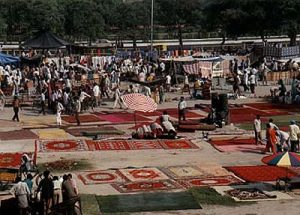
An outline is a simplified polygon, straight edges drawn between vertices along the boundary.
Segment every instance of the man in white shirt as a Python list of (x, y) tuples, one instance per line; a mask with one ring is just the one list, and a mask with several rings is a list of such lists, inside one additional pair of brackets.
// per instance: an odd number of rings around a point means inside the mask
[(255, 142), (257, 146), (259, 141), (262, 145), (261, 127), (261, 124), (260, 115), (257, 115), (255, 120), (254, 121), (254, 125), (255, 141)]
[(123, 101), (121, 97), (121, 93), (118, 86), (116, 86), (115, 91), (115, 99), (114, 104), (112, 108), (115, 109), (118, 103), (120, 107), (120, 109), (123, 109), (123, 105), (126, 109), (127, 108)]
[(101, 100), (100, 102), (100, 97), (101, 93), (100, 88), (95, 82), (94, 84), (93, 91), (93, 95), (95, 99), (96, 103), (96, 107), (100, 106)]
[(22, 182), (20, 177), (17, 177), (16, 182), (17, 180), (17, 184), (16, 184), (11, 188), (10, 193), (16, 197), (18, 202), (19, 213), (20, 215), (27, 214), (29, 206), (28, 199), (29, 199), (30, 191), (27, 184), (24, 182)]
[(171, 76), (168, 74), (166, 77), (166, 91), (169, 92), (170, 92), (171, 82)]
[(249, 78), (250, 87), (251, 95), (252, 93), (255, 97), (255, 90), (256, 82), (256, 78), (255, 74), (251, 73), (253, 72), (251, 70)]
[(289, 128), (290, 134), (291, 150), (292, 152), (296, 152), (298, 148), (299, 151), (299, 138), (298, 136), (300, 132), (299, 126), (297, 124), (296, 126), (296, 121), (291, 119)]
[(183, 121), (187, 120), (186, 119), (185, 115), (185, 111), (187, 106), (186, 101), (185, 102), (184, 97), (181, 97), (179, 102), (178, 105), (178, 114), (179, 114), (178, 118), (180, 122), (183, 118)]

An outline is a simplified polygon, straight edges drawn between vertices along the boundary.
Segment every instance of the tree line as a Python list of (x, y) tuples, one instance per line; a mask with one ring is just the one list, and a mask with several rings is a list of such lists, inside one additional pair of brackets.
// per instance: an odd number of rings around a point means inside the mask
[[(142, 0), (129, 2), (121, 0), (8, 0), (0, 0), (0, 28), (6, 39), (9, 40), (17, 35), (24, 36), (29, 36), (41, 30), (49, 30), (71, 41), (86, 39), (92, 41), (98, 38), (107, 38), (117, 40), (122, 40), (129, 39), (135, 41), (138, 39), (146, 40), (150, 40), (151, 6), (151, 0)], [(296, 37), (300, 28), (300, 0), (154, 0), (154, 17), (155, 33), (154, 38), (157, 38), (158, 32), (162, 31), (178, 39), (182, 46), (183, 34), (187, 32), (198, 32), (203, 38), (210, 33), (223, 38), (223, 44), (227, 38), (235, 38), (239, 36), (249, 36), (247, 35), (260, 36), (263, 40), (270, 35), (288, 35), (291, 45), (296, 44)]]

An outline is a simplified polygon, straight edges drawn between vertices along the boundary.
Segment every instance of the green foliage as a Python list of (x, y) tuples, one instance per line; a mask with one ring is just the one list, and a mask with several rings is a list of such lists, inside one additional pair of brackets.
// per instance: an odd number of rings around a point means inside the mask
[[(0, 0), (0, 23), (1, 33), (5, 28), (8, 37), (15, 35), (20, 35), (27, 36), (41, 30), (51, 30), (57, 34), (67, 36), (69, 40), (83, 39), (87, 39), (91, 41), (95, 39), (112, 35), (117, 39), (130, 39), (134, 40), (139, 39), (148, 40), (150, 33), (151, 0), (135, 1), (131, 3), (127, 3), (122, 0), (50, 0), (46, 1), (42, 0)], [(296, 36), (299, 32), (300, 26), (300, 0), (154, 0), (154, 23), (156, 28), (168, 30), (171, 35), (175, 35), (181, 41), (185, 32), (192, 30), (196, 32), (212, 32), (217, 33), (224, 38), (229, 37), (233, 38), (246, 35), (259, 35), (263, 39), (267, 36), (273, 34), (285, 34), (289, 36), (291, 40), (291, 44), (294, 44)]]

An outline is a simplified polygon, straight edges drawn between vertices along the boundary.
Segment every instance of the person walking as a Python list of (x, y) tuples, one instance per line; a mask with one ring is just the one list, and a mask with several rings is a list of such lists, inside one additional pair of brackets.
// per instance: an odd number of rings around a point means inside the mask
[(178, 117), (179, 121), (183, 120), (184, 121), (186, 120), (185, 113), (187, 105), (185, 99), (184, 101), (184, 97), (181, 97), (179, 102), (178, 105)]
[(21, 109), (21, 104), (19, 99), (18, 96), (14, 96), (14, 99), (12, 103), (14, 114), (13, 118), (12, 119), (13, 121), (17, 120), (19, 123), (19, 114), (18, 116), (19, 112), (19, 109)]
[(80, 120), (79, 115), (81, 111), (81, 103), (79, 97), (76, 97), (75, 100), (75, 117), (77, 124), (78, 127), (80, 124)]
[(43, 113), (44, 116), (45, 114), (45, 105), (46, 95), (45, 97), (46, 91), (42, 91), (40, 99), (41, 101), (41, 109), (39, 113)]
[(291, 151), (293, 152), (297, 152), (295, 151), (299, 150), (299, 137), (298, 137), (300, 133), (300, 130), (298, 125), (296, 125), (296, 121), (295, 120), (291, 120), (290, 122), (289, 129), (290, 135)]
[(121, 97), (121, 93), (118, 86), (116, 86), (115, 91), (115, 99), (114, 104), (112, 108), (115, 109), (118, 103), (120, 107), (120, 109), (123, 109), (123, 105), (126, 109), (126, 106), (123, 101)]
[(64, 106), (58, 101), (57, 100), (56, 113), (56, 118), (57, 126), (61, 126), (62, 125), (61, 114), (64, 109)]
[(266, 133), (266, 137), (267, 141), (266, 147), (263, 153), (270, 152), (270, 148), (272, 152), (274, 155), (276, 152), (275, 143), (276, 145), (277, 140), (276, 136), (276, 132), (274, 128), (273, 129), (269, 123), (268, 123), (266, 127), (267, 127)]
[(259, 141), (262, 145), (261, 127), (261, 122), (260, 115), (257, 115), (255, 120), (254, 121), (254, 127), (255, 139), (255, 143), (257, 146)]

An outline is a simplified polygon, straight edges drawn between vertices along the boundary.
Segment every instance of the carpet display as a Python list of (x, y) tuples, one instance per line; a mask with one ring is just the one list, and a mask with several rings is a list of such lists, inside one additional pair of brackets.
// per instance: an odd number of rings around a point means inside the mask
[(102, 127), (90, 127), (78, 128), (74, 128), (66, 129), (65, 131), (73, 136), (77, 137), (81, 137), (82, 136), (82, 132), (87, 132), (104, 131), (118, 131), (118, 129), (114, 127), (110, 126), (104, 126)]
[(124, 177), (124, 176), (120, 174), (117, 170), (101, 170), (97, 171), (92, 171), (82, 172), (77, 174), (78, 178), (86, 185), (101, 184), (120, 183), (126, 182), (127, 181)]
[(67, 139), (68, 137), (68, 133), (67, 133), (62, 129), (42, 129), (37, 131), (38, 134), (40, 139)]
[(87, 146), (83, 140), (38, 140), (36, 141), (38, 148), (39, 146), (39, 152), (69, 152), (84, 151), (88, 150)]
[(203, 178), (197, 178), (185, 179), (177, 180), (177, 182), (186, 188), (198, 187), (207, 186), (224, 186), (236, 184), (239, 184), (243, 182), (239, 179), (231, 175), (226, 176), (211, 177)]
[(159, 140), (159, 141), (161, 145), (164, 149), (196, 149), (200, 148), (198, 147), (189, 140), (185, 139), (177, 139), (173, 140)]
[(178, 185), (174, 182), (170, 180), (163, 180), (161, 181), (149, 181), (137, 182), (133, 182), (121, 183), (111, 184), (111, 186), (121, 193), (126, 193), (141, 192), (158, 191), (165, 190), (180, 189), (180, 186)]
[(120, 173), (125, 176), (128, 180), (132, 182), (149, 181), (156, 181), (165, 180), (169, 179), (167, 175), (166, 175), (158, 169), (156, 168), (140, 168), (138, 169), (119, 169), (119, 173)]
[[(21, 165), (22, 162), (21, 161), (22, 156), (24, 153), (0, 153), (0, 168), (6, 168), (19, 169)], [(25, 153), (28, 155), (31, 157), (32, 155), (32, 153)]]
[(110, 122), (115, 124), (119, 123), (122, 124), (131, 123), (129, 124), (136, 122), (147, 122), (152, 121), (152, 120), (146, 117), (136, 114), (135, 115), (135, 119), (133, 113), (123, 112), (110, 113), (108, 114), (103, 113), (99, 112), (101, 113), (95, 113), (101, 120)]
[(162, 149), (164, 148), (160, 145), (158, 141), (148, 140), (132, 140), (127, 142), (129, 143), (131, 149), (136, 150), (153, 149)]
[(188, 192), (161, 192), (157, 193), (150, 193), (132, 194), (100, 196), (96, 196), (101, 212), (105, 214), (109, 214), (114, 213), (118, 214), (122, 213), (127, 214), (131, 212), (154, 211), (163, 211), (193, 209), (201, 209), (201, 207), (192, 194)]
[(198, 168), (194, 166), (171, 166), (173, 167), (168, 167), (162, 168), (163, 173), (164, 172), (172, 178), (176, 179), (189, 178), (198, 177), (206, 175), (206, 173)]
[(268, 199), (273, 199), (278, 197), (275, 195), (271, 195), (267, 194), (260, 190), (256, 188), (243, 188), (241, 189), (233, 189), (225, 192), (229, 195), (229, 196), (237, 198), (240, 200), (251, 200)]
[(126, 140), (101, 140), (97, 141), (91, 140), (86, 140), (86, 143), (88, 147), (88, 150), (92, 151), (107, 150), (129, 150), (131, 149), (129, 144), (128, 144)]
[(0, 132), (0, 140), (6, 141), (9, 140), (15, 140), (32, 139), (36, 139), (39, 137), (36, 134), (29, 130), (13, 130), (15, 131)]
[[(79, 119), (81, 123), (87, 123), (96, 122), (100, 122), (101, 120), (97, 116), (89, 114), (90, 115), (79, 115)], [(75, 117), (76, 116), (62, 116), (62, 120), (63, 120), (69, 123), (77, 123)]]
[(224, 167), (228, 170), (232, 172), (237, 176), (242, 179), (248, 182), (254, 182), (271, 181), (275, 181), (279, 178), (285, 178), (286, 176), (290, 178), (297, 176), (298, 175), (294, 172), (285, 168), (273, 166), (269, 166), (263, 165), (261, 166), (240, 166)]
[(246, 144), (247, 145), (251, 145), (255, 144), (255, 140), (253, 139), (246, 139), (232, 138), (234, 139), (218, 140), (211, 140), (208, 142), (214, 146), (218, 146), (231, 145), (242, 145)]
[(248, 144), (243, 144), (241, 145), (213, 145), (215, 149), (216, 149), (221, 152), (229, 153), (234, 152), (252, 153), (262, 153), (260, 152), (264, 151), (265, 147), (264, 145), (255, 145), (251, 144), (247, 145)]

